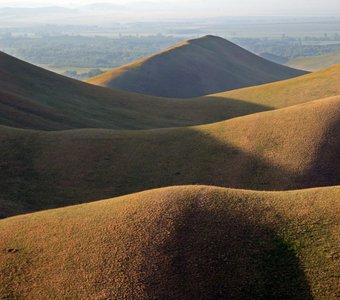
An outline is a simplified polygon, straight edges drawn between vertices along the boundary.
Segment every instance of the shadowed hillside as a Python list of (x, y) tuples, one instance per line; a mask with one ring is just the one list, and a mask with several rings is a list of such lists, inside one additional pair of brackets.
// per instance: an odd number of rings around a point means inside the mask
[(259, 86), (252, 87), (211, 95), (205, 98), (209, 100), (214, 100), (218, 99), (222, 101), (229, 98), (242, 101), (246, 101), (255, 105), (269, 105), (273, 108), (279, 108), (291, 106), (310, 101), (328, 97), (340, 95), (340, 64), (327, 69), (295, 78)]
[(339, 246), (338, 238), (340, 209), (339, 205), (340, 189), (336, 187), (311, 190), (274, 193), (241, 191), (199, 186), (194, 187), (186, 186), (149, 191), (106, 201), (0, 220), (0, 294), (7, 299), (19, 298), (28, 299), (255, 299), (336, 299), (339, 292), (337, 281), (340, 270), (338, 258)]
[(0, 205), (3, 216), (107, 198), (148, 189), (173, 185), (192, 184), (200, 184), (239, 188), (266, 190), (280, 190), (333, 185), (340, 184), (340, 125), (340, 97), (334, 97), (320, 100), (284, 109), (256, 114), (214, 124), (187, 128), (179, 128), (142, 131), (86, 130), (51, 132), (28, 131), (2, 127), (0, 138), (1, 196)]
[(67, 78), (45, 70), (19, 60), (0, 52), (0, 124), (14, 127), (45, 130), (56, 130), (80, 128), (142, 129), (195, 125), (213, 122), (271, 109), (260, 105), (249, 104), (245, 102), (231, 99), (222, 102), (218, 99), (209, 102), (204, 99), (197, 99), (187, 102), (183, 100), (173, 100), (140, 95), (106, 89)]
[(57, 130), (81, 128), (135, 129), (143, 129), (188, 126), (211, 123), (254, 113), (280, 108), (330, 96), (340, 95), (340, 67), (334, 67), (323, 71), (276, 83), (198, 98), (190, 99), (175, 99), (159, 98), (111, 90), (69, 79), (23, 62), (0, 52), (0, 125), (22, 128), (45, 130)]
[(266, 60), (224, 39), (213, 36), (206, 36), (201, 38), (187, 41), (174, 46), (161, 52), (105, 73), (87, 81), (97, 85), (150, 95), (177, 98), (187, 98), (201, 96), (214, 93), (281, 80), (305, 74), (306, 72), (286, 67)]

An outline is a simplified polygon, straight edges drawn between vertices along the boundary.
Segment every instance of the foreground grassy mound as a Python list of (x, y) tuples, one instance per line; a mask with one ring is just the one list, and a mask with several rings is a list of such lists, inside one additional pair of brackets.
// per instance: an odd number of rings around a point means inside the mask
[(46, 132), (22, 130), (2, 127), (0, 137), (0, 150), (2, 154), (0, 158), (0, 215), (4, 217), (21, 213), (112, 197), (159, 187), (187, 184), (200, 184), (239, 188), (265, 190), (281, 190), (334, 185), (340, 184), (340, 97), (335, 97), (316, 101), (284, 109), (256, 114), (209, 125), (186, 128), (163, 129), (142, 131), (84, 130), (57, 132)]
[(105, 73), (87, 81), (92, 84), (155, 96), (178, 98), (187, 98), (201, 96), (214, 93), (281, 80), (306, 74), (306, 72), (286, 67), (266, 60), (224, 39), (213, 36), (206, 36), (201, 38), (187, 41), (174, 46), (161, 52)]
[(6, 299), (227, 299), (336, 299), (339, 294), (339, 245), (340, 187), (335, 187), (301, 191), (281, 192), (255, 192), (199, 186), (183, 186), (150, 191), (105, 201), (0, 220), (0, 295)]
[(340, 64), (332, 67), (313, 73), (286, 80), (258, 86), (246, 88), (208, 96), (206, 99), (214, 100), (219, 99), (222, 101), (224, 99), (232, 99), (241, 101), (245, 101), (254, 105), (269, 105), (273, 108), (281, 108), (299, 104), (327, 97), (340, 95)]
[(106, 89), (67, 78), (37, 67), (0, 52), (0, 124), (13, 127), (43, 130), (56, 130), (80, 128), (140, 129), (183, 126), (209, 123), (271, 109), (272, 108), (231, 99), (226, 101), (198, 99), (188, 101), (159, 98)]

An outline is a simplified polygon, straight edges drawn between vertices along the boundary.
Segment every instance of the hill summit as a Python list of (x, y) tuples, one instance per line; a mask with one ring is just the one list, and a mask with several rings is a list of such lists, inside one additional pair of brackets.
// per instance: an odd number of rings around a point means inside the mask
[(186, 99), (169, 99), (138, 94), (104, 88), (68, 78), (46, 70), (18, 59), (0, 51), (0, 125), (21, 128), (40, 130), (63, 130), (79, 128), (93, 128), (126, 129), (130, 130), (189, 126), (214, 122), (254, 113), (271, 109), (260, 104), (250, 104), (245, 101), (234, 101), (230, 98), (225, 101), (200, 99), (194, 99), (190, 101)]
[(185, 98), (196, 97), (219, 92), (267, 83), (290, 78), (305, 74), (306, 72), (286, 67), (266, 60), (244, 49), (229, 41), (219, 37), (209, 35), (204, 37), (183, 42), (156, 54), (110, 71), (88, 80), (88, 82), (97, 85), (150, 95), (177, 98)]

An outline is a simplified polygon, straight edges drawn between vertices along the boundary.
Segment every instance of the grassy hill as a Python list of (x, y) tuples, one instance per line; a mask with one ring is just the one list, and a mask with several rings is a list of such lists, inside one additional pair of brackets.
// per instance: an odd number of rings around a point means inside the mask
[(330, 67), (334, 65), (340, 64), (340, 52), (336, 52), (334, 53), (328, 54), (326, 55), (314, 56), (298, 57), (290, 59), (286, 63), (288, 66), (305, 70), (312, 71), (316, 71)]
[(188, 126), (211, 123), (249, 114), (280, 108), (330, 96), (340, 95), (340, 67), (338, 66), (315, 73), (302, 76), (293, 79), (251, 88), (247, 88), (199, 98), (187, 99), (174, 99), (160, 98), (112, 90), (98, 87), (63, 77), (18, 60), (0, 52), (0, 125), (22, 128), (45, 130), (57, 130), (81, 128), (142, 129)]
[(206, 36), (201, 38), (187, 41), (174, 46), (161, 52), (113, 70), (86, 81), (97, 85), (150, 95), (177, 98), (190, 98), (250, 86), (281, 80), (305, 74), (306, 72), (286, 67), (266, 60), (224, 39), (213, 36)]
[(257, 192), (200, 186), (183, 186), (150, 191), (109, 200), (0, 220), (0, 293), (4, 299), (297, 299), (337, 299), (339, 292), (338, 276), (340, 272), (339, 255), (340, 187), (286, 192)]
[[(283, 81), (190, 99), (173, 99), (149, 96), (104, 88), (66, 78), (0, 53), (0, 299), (297, 299), (337, 299), (339, 295), (340, 148), (340, 66)], [(222, 39), (210, 36), (182, 44), (117, 71), (117, 79), (131, 73), (136, 80), (146, 70), (157, 71), (160, 75), (152, 84), (159, 84), (164, 79), (179, 85), (184, 93), (190, 92), (189, 86), (194, 83), (202, 87), (200, 93), (214, 81), (219, 89), (225, 74), (234, 73), (232, 84), (251, 84), (252, 80), (275, 80), (272, 75), (284, 77), (287, 73), (297, 71), (267, 62)], [(199, 76), (186, 83), (184, 77), (194, 73)], [(163, 91), (171, 92), (171, 86), (159, 86)], [(169, 73), (165, 74), (158, 66), (166, 67)], [(178, 67), (180, 76), (172, 71)]]
[(261, 105), (266, 106), (268, 105), (273, 108), (279, 108), (291, 106), (310, 101), (328, 97), (340, 95), (340, 64), (326, 69), (292, 79), (241, 89), (207, 96), (205, 99), (212, 100), (220, 99), (222, 101), (225, 99), (233, 99), (236, 101), (245, 101), (254, 105)]
[(270, 108), (239, 101), (230, 100), (222, 102), (218, 100), (208, 102), (203, 99), (197, 99), (187, 102), (183, 100), (173, 100), (140, 95), (106, 89), (67, 78), (37, 67), (0, 52), (0, 124), (13, 127), (46, 130), (57, 130), (77, 128), (143, 129), (194, 125), (208, 123), (270, 109)]
[(340, 125), (340, 97), (333, 97), (274, 111), (261, 113), (203, 126), (142, 131), (122, 131), (89, 129), (54, 132), (32, 131), (1, 127), (0, 142), (0, 150), (2, 154), (0, 158), (0, 210), (3, 217), (15, 214), (90, 201), (166, 186), (188, 184), (199, 184), (262, 190), (279, 190), (326, 186), (340, 184)]

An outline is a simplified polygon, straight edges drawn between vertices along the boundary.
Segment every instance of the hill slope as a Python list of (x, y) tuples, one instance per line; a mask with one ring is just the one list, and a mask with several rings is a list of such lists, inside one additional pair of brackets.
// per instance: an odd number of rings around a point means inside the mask
[(95, 203), (0, 220), (0, 294), (7, 299), (222, 299), (336, 299), (339, 294), (339, 241), (340, 187), (276, 193), (241, 191), (199, 186), (193, 187), (188, 186), (156, 190)]
[(80, 128), (141, 129), (188, 126), (211, 123), (254, 113), (288, 106), (330, 96), (340, 95), (340, 68), (336, 67), (286, 81), (228, 92), (205, 97), (190, 99), (175, 99), (159, 98), (116, 91), (95, 86), (66, 78), (31, 65), (0, 52), (0, 125), (31, 129), (48, 130), (58, 130)]
[(218, 99), (222, 101), (225, 99), (234, 99), (234, 101), (245, 101), (254, 105), (269, 105), (273, 108), (282, 108), (323, 98), (340, 95), (340, 64), (327, 69), (295, 78), (287, 80), (232, 91), (207, 96), (205, 99), (210, 100), (214, 100)]
[(208, 102), (203, 99), (197, 99), (187, 103), (183, 100), (173, 100), (151, 97), (106, 89), (67, 78), (37, 67), (0, 52), (0, 124), (14, 127), (45, 130), (57, 130), (79, 128), (142, 129), (194, 125), (208, 123), (270, 109), (270, 108), (234, 100)]
[(97, 85), (150, 95), (177, 98), (187, 98), (201, 96), (214, 93), (281, 80), (305, 74), (306, 72), (279, 65), (259, 57), (224, 39), (213, 36), (205, 36), (205, 37), (181, 43), (164, 51), (113, 70), (86, 81)]
[(335, 52), (329, 54), (317, 56), (313, 56), (299, 57), (289, 59), (288, 62), (286, 62), (288, 66), (293, 67), (299, 68), (305, 70), (311, 71), (315, 71), (330, 67), (337, 64), (340, 64), (340, 52)]
[(3, 217), (20, 213), (96, 200), (164, 186), (188, 184), (200, 184), (239, 188), (266, 190), (280, 190), (333, 185), (340, 184), (340, 97), (334, 97), (275, 111), (260, 113), (214, 124), (195, 127), (139, 131), (82, 130), (49, 133), (45, 132), (20, 130), (2, 127), (0, 137), (0, 150), (2, 154), (0, 158), (0, 210)]

